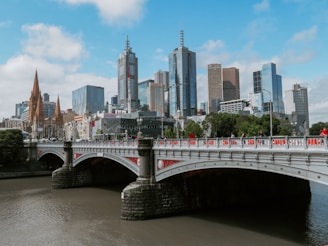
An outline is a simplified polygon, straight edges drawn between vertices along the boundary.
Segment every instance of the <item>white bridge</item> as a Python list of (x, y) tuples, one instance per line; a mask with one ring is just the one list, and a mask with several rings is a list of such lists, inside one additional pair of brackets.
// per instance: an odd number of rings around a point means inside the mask
[[(274, 173), (295, 177), (328, 185), (328, 151), (327, 138), (319, 136), (292, 137), (284, 136), (275, 137), (234, 138), (178, 139), (171, 139), (165, 140), (161, 139), (153, 140), (152, 153), (152, 161), (153, 165), (152, 170), (155, 182), (157, 182), (178, 174), (200, 170), (208, 169), (227, 168), (248, 169)], [(73, 152), (72, 166), (74, 167), (83, 161), (93, 158), (107, 158), (116, 161), (130, 170), (138, 176), (140, 171), (139, 166), (138, 141), (113, 141), (91, 142), (75, 142), (72, 144)], [(59, 157), (64, 161), (65, 157), (64, 146), (62, 142), (49, 142), (47, 143), (38, 143), (38, 159), (47, 158), (48, 155), (55, 155)]]

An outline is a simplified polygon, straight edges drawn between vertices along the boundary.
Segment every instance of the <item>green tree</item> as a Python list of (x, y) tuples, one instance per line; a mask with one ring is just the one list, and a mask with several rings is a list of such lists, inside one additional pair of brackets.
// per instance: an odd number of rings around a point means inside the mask
[(164, 131), (164, 136), (169, 139), (177, 137), (176, 136), (175, 132), (172, 132), (174, 131), (170, 128), (166, 128)]
[(185, 128), (185, 137), (189, 137), (192, 133), (196, 138), (200, 138), (203, 137), (203, 133), (204, 131), (203, 129), (199, 124), (192, 120), (190, 120)]
[(328, 122), (324, 122), (326, 123), (320, 121), (320, 122), (314, 124), (310, 127), (309, 132), (310, 135), (319, 135), (321, 130), (325, 127), (326, 128), (328, 129)]
[(6, 130), (0, 131), (0, 164), (5, 165), (10, 164), (19, 159), (17, 154), (19, 151), (23, 146), (23, 140), (22, 131), (17, 129), (8, 129), (10, 130)]
[(284, 119), (280, 121), (280, 125), (278, 127), (278, 135), (284, 135), (291, 136), (292, 134), (293, 129), (291, 124), (288, 119)]

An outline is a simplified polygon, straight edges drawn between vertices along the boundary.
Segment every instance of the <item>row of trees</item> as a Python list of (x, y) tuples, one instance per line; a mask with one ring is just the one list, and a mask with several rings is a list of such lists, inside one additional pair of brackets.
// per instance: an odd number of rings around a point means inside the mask
[(23, 146), (23, 140), (22, 131), (17, 129), (10, 129), (6, 130), (1, 130), (0, 133), (0, 165), (5, 165), (10, 164), (18, 160), (19, 159), (19, 155), (18, 154)]
[[(206, 136), (214, 138), (217, 137), (229, 137), (233, 134), (234, 136), (239, 137), (243, 135), (247, 137), (252, 136), (258, 136), (262, 133), (268, 136), (270, 135), (270, 115), (266, 114), (261, 117), (222, 113), (209, 113), (200, 125), (194, 121), (190, 120), (184, 129), (179, 128), (179, 136), (184, 137), (188, 137), (192, 135), (198, 138)], [(293, 128), (288, 119), (282, 119), (282, 120), (272, 117), (272, 129), (273, 135), (284, 135), (291, 136), (293, 133)], [(319, 122), (313, 125), (309, 130), (309, 135), (318, 135), (321, 129), (325, 126), (328, 130), (328, 122), (326, 123)], [(166, 138), (175, 138), (177, 133), (170, 129), (166, 129), (165, 134)]]

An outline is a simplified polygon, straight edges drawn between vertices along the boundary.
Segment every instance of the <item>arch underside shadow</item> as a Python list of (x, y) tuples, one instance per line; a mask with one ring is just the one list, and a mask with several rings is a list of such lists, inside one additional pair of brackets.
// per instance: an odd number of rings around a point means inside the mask
[(65, 161), (65, 157), (63, 156), (62, 152), (60, 152), (53, 150), (55, 151), (49, 151), (41, 152), (43, 153), (39, 156), (38, 156), (37, 160), (39, 160), (43, 158), (44, 157), (45, 157), (50, 154), (53, 155), (57, 156), (59, 158), (64, 162)]
[(77, 166), (84, 161), (88, 159), (97, 158), (104, 158), (115, 161), (116, 162), (125, 167), (135, 174), (138, 175), (139, 173), (139, 168), (135, 163), (131, 161), (126, 158), (120, 156), (114, 155), (107, 153), (102, 153), (104, 154), (100, 156), (96, 153), (88, 153), (90, 154), (85, 154), (82, 156), (73, 161), (73, 167), (75, 167)]
[(227, 168), (232, 169), (237, 169), (254, 170), (273, 173), (297, 178), (301, 179), (315, 182), (323, 184), (328, 185), (328, 175), (326, 174), (310, 170), (306, 164), (297, 166), (297, 167), (289, 165), (279, 164), (274, 164), (266, 162), (237, 161), (229, 160), (214, 160), (200, 161), (198, 160), (194, 162), (181, 162), (178, 164), (167, 167), (161, 170), (157, 170), (155, 174), (155, 178), (157, 182), (176, 175), (199, 170)]

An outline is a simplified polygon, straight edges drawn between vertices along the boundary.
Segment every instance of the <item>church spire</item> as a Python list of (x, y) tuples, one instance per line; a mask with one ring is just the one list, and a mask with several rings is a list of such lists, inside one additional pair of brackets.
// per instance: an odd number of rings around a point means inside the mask
[(31, 92), (31, 94), (29, 102), (29, 120), (30, 122), (34, 120), (34, 115), (36, 114), (36, 110), (38, 105), (39, 98), (41, 94), (39, 87), (39, 84), (37, 71), (36, 69), (35, 74), (33, 88)]
[(61, 112), (60, 103), (59, 97), (58, 95), (55, 109), (54, 116), (56, 118), (58, 118), (60, 116)]
[(39, 85), (38, 76), (37, 69), (35, 72), (35, 76), (34, 81), (32, 93), (33, 95), (37, 95), (37, 97), (40, 92)]

